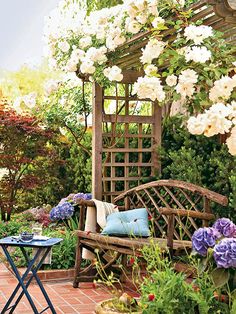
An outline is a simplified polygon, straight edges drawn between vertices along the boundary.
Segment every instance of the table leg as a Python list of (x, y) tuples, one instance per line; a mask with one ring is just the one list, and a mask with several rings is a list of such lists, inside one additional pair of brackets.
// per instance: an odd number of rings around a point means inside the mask
[[(37, 283), (40, 288), (43, 295), (46, 300), (48, 305), (51, 310), (52, 313), (55, 314), (56, 314), (56, 312), (51, 301), (50, 300), (46, 291), (41, 281), (37, 275), (37, 272), (38, 270), (41, 266), (44, 260), (51, 249), (52, 248), (47, 248), (42, 258), (39, 262), (37, 266), (31, 270), (32, 274), (27, 283), (26, 286), (28, 286), (34, 277), (37, 282)], [(28, 261), (29, 261), (28, 255), (24, 249), (25, 248), (21, 248), (23, 254), (27, 262)]]
[[(40, 281), (37, 275), (37, 272), (41, 266), (45, 258), (49, 252), (51, 248), (46, 248), (48, 249), (43, 248), (39, 248), (34, 257), (32, 260), (30, 260), (25, 249), (22, 247), (21, 246), (21, 250), (23, 254), (28, 265), (33, 261), (33, 265), (40, 255), (42, 251), (46, 250), (45, 251), (43, 255), (40, 259), (38, 263), (34, 268), (32, 267), (30, 267), (29, 271), (26, 273), (28, 274), (30, 270), (32, 273), (29, 278), (25, 285), (26, 289), (27, 289), (31, 282), (34, 277), (39, 285), (38, 280)], [(15, 303), (12, 307), (9, 313), (10, 314), (14, 311), (17, 305), (25, 293), (24, 290), (23, 290), (18, 297)], [(47, 299), (45, 298), (48, 303), (48, 306), (51, 310), (53, 314), (57, 313), (56, 312), (48, 296), (47, 295)], [(47, 292), (41, 290), (44, 295)], [(24, 275), (22, 276), (26, 277), (24, 272)], [(41, 281), (40, 284), (42, 285)], [(37, 312), (34, 313), (38, 313), (38, 310)], [(48, 301), (49, 299), (49, 303)]]
[(7, 246), (3, 245), (2, 247), (4, 252), (11, 267), (14, 272), (19, 283), (18, 284), (9, 299), (0, 314), (4, 314), (9, 308), (9, 306), (13, 300), (17, 293), (20, 287), (23, 289), (23, 290), (20, 295), (17, 299), (16, 303), (11, 307), (11, 309), (10, 313), (13, 313), (13, 311), (17, 305), (24, 294), (25, 294), (33, 310), (36, 314), (38, 313), (37, 309), (30, 295), (27, 290), (28, 285), (24, 285), (24, 280), (28, 274), (31, 270), (36, 260), (39, 256), (41, 252), (40, 248), (34, 257), (28, 264), (28, 266), (25, 272), (22, 277), (20, 275), (7, 249)]

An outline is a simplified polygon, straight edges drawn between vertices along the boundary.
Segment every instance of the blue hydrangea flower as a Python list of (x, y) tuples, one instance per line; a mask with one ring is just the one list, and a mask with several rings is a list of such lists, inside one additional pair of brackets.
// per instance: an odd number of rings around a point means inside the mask
[(192, 237), (192, 244), (193, 250), (200, 254), (200, 255), (205, 256), (207, 255), (207, 252), (208, 248), (212, 247), (216, 244), (216, 240), (220, 238), (221, 236), (219, 232), (216, 229), (212, 228), (208, 228), (204, 227), (205, 228), (200, 228), (196, 231), (194, 233)]
[(78, 194), (74, 194), (73, 197), (73, 202), (77, 203), (76, 202), (76, 200), (81, 199), (88, 200), (92, 199), (92, 194), (90, 193), (76, 193)]
[(214, 250), (214, 258), (216, 262), (218, 268), (236, 268), (236, 239), (234, 238), (226, 238), (222, 240), (217, 244), (215, 245)]
[(227, 237), (236, 237), (236, 226), (230, 219), (226, 218), (220, 218), (214, 223), (213, 228), (214, 228), (224, 236)]
[(53, 220), (61, 220), (70, 218), (74, 213), (74, 208), (72, 204), (68, 202), (63, 202), (65, 203), (59, 204), (51, 210), (50, 215), (50, 219)]

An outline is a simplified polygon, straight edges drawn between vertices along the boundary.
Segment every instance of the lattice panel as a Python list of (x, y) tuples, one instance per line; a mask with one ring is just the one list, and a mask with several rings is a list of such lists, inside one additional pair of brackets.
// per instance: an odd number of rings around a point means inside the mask
[(159, 167), (157, 152), (157, 146), (160, 145), (161, 133), (161, 109), (158, 104), (146, 99), (141, 100), (132, 95), (132, 83), (124, 83), (118, 84), (113, 89), (103, 90), (102, 97), (102, 112), (101, 125), (102, 123), (101, 134), (102, 138), (101, 143), (102, 165), (102, 191), (103, 199), (107, 201), (112, 202), (114, 198), (122, 192), (146, 182), (148, 182), (157, 174)]
[[(115, 201), (119, 205), (126, 204), (126, 208), (138, 208), (145, 207), (149, 213), (149, 216), (153, 218), (154, 224), (154, 230), (155, 237), (165, 238), (167, 234), (168, 222), (168, 218), (160, 213), (160, 208), (168, 208), (182, 210), (190, 210), (198, 212), (210, 212), (210, 201), (211, 199), (218, 203), (217, 197), (208, 195), (207, 190), (201, 188), (197, 190), (194, 185), (185, 182), (170, 180), (163, 180), (149, 183), (126, 192), (118, 197)], [(179, 240), (191, 240), (191, 235), (200, 227), (202, 227), (202, 219), (187, 217), (181, 217), (175, 216), (175, 224), (174, 239)], [(221, 205), (221, 200), (218, 200)]]

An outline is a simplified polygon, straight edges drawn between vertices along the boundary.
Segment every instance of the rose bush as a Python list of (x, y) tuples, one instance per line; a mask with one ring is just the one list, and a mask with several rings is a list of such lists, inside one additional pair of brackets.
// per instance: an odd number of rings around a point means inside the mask
[[(201, 25), (201, 20), (194, 23), (190, 21), (192, 10), (186, 10), (189, 1), (161, 0), (125, 0), (123, 4), (111, 8), (107, 8), (87, 14), (73, 1), (63, 0), (47, 19), (45, 26), (45, 36), (47, 55), (52, 66), (66, 72), (75, 72), (87, 77), (103, 86), (122, 81), (123, 77), (122, 69), (114, 64), (119, 57), (119, 50), (124, 43), (137, 33), (148, 30), (151, 34), (148, 38), (146, 46), (142, 50), (140, 61), (145, 72), (144, 76), (137, 79), (134, 90), (139, 98), (149, 98), (162, 104), (166, 102), (175, 104), (177, 102), (188, 109), (190, 113), (196, 113), (215, 104), (228, 102), (233, 107), (232, 101), (235, 95), (236, 74), (232, 78), (228, 76), (235, 67), (235, 58), (233, 54), (233, 47), (226, 43), (220, 33), (205, 25)], [(190, 132), (197, 134), (205, 134), (209, 136), (219, 133), (233, 132), (227, 143), (231, 153), (236, 155), (235, 141), (236, 131), (234, 127), (235, 123), (235, 109), (231, 114), (220, 119), (217, 113), (213, 119), (206, 119), (202, 117), (190, 119), (188, 125)], [(166, 40), (162, 31), (171, 29), (175, 29), (177, 34), (175, 40)]]

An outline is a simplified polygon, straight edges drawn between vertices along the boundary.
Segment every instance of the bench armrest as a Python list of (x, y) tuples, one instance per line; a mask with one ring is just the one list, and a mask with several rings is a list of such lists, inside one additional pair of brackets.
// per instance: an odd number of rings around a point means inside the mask
[(80, 208), (79, 217), (78, 229), (80, 230), (84, 230), (85, 222), (85, 220), (86, 210), (88, 206), (95, 207), (95, 203), (91, 200), (78, 199), (77, 198), (76, 203)]

